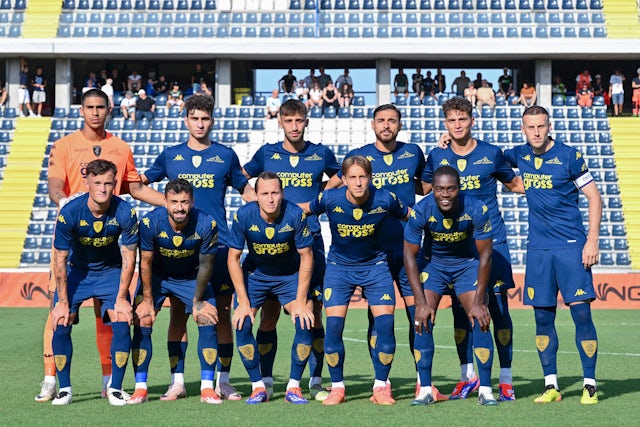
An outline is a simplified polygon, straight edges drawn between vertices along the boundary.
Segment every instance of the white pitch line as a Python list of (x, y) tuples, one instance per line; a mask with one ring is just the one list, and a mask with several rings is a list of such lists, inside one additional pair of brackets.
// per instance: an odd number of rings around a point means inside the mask
[[(598, 351), (598, 355), (616, 356), (627, 357), (640, 357), (640, 353), (626, 353), (604, 352)], [(348, 341), (362, 343), (367, 343), (367, 340), (358, 339), (347, 337), (343, 337), (343, 341)], [(520, 353), (537, 353), (537, 350), (514, 349), (513, 352)], [(435, 348), (446, 349), (456, 349), (456, 346), (449, 346), (435, 345)], [(558, 351), (559, 354), (574, 354), (577, 352), (565, 351)], [(409, 347), (409, 344), (401, 343), (397, 343), (396, 346), (405, 347)]]

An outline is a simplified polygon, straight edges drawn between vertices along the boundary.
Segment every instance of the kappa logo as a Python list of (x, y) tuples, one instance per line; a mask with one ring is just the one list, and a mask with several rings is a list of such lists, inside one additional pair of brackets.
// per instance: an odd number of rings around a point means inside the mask
[(336, 213), (344, 213), (343, 209), (339, 206), (336, 206), (332, 211)]
[(80, 219), (79, 225), (80, 227), (84, 227), (89, 225), (86, 221), (82, 219), (81, 221)]
[(392, 299), (390, 295), (386, 293), (379, 299), (382, 301), (392, 301)]
[(491, 231), (492, 230), (492, 226), (490, 221), (488, 220), (484, 225), (483, 229), (483, 233), (487, 233)]
[(546, 161), (545, 163), (547, 164), (558, 165), (562, 165), (563, 163), (557, 158), (559, 157), (553, 157), (555, 158)]
[(180, 154), (179, 154), (174, 157), (173, 161), (183, 161), (185, 160), (183, 156)]
[(145, 216), (142, 220), (143, 225), (144, 225), (148, 228), (150, 228), (150, 218), (146, 217)]
[(488, 212), (488, 207), (486, 205), (482, 205), (482, 213), (484, 214)]
[(433, 216), (430, 216), (427, 221), (427, 222), (432, 223), (437, 223), (437, 219)]
[(309, 228), (307, 227), (306, 226), (303, 230), (302, 235), (303, 233), (303, 237), (307, 237), (311, 235)]
[(576, 151), (576, 160), (582, 158), (582, 153), (581, 153), (578, 151)]
[(522, 157), (522, 159), (526, 161), (530, 161), (531, 160), (531, 156), (528, 154)]
[(371, 162), (372, 162), (376, 160), (372, 157), (374, 156), (366, 156), (366, 159), (370, 161)]
[(272, 155), (270, 159), (275, 160), (281, 160), (281, 157), (279, 153), (276, 153)]
[(575, 296), (581, 296), (586, 295), (586, 292), (582, 289), (578, 289), (575, 293), (574, 297)]
[(293, 227), (292, 227), (287, 223), (277, 232), (280, 233), (290, 232), (294, 230)]
[(256, 225), (255, 224), (253, 225), (249, 228), (249, 231), (256, 232), (260, 232), (260, 228)]
[(485, 156), (485, 157), (474, 162), (473, 165), (488, 165), (493, 164), (493, 162)]
[(501, 280), (496, 280), (495, 285), (494, 283), (494, 288), (500, 288), (503, 284), (504, 286), (505, 282)]
[(447, 159), (442, 159), (439, 164), (439, 165), (443, 166), (441, 165), (449, 165), (449, 163)]
[(217, 154), (216, 156), (206, 159), (206, 162), (225, 163), (224, 162), (223, 158), (222, 160)]
[(168, 238), (168, 234), (164, 231), (161, 231), (158, 235), (159, 238)]
[(374, 209), (370, 211), (369, 210), (369, 214), (382, 214), (388, 211), (386, 211), (386, 210), (381, 207), (378, 207)]
[(406, 159), (410, 158), (415, 157), (415, 155), (407, 151), (406, 151), (397, 157), (398, 160)]
[(58, 222), (66, 224), (66, 221), (63, 215), (61, 213), (59, 216), (58, 214), (57, 220)]
[(416, 213), (415, 210), (412, 209), (410, 212), (410, 217), (414, 219), (418, 218), (416, 217)]
[(229, 285), (227, 284), (222, 284), (220, 287), (220, 291), (227, 291), (231, 289)]
[(312, 154), (314, 155), (309, 156), (304, 159), (306, 161), (320, 161), (323, 159), (316, 153)]

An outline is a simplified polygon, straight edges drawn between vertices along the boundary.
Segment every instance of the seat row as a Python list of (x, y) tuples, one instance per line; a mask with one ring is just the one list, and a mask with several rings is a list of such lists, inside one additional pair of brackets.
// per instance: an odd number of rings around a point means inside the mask
[(176, 10), (217, 10), (216, 0), (214, 0), (141, 0), (64, 0), (62, 6), (63, 10), (72, 10), (76, 9), (81, 10), (133, 10), (165, 10), (169, 11)]
[(461, 9), (468, 10), (484, 10), (489, 9), (498, 10), (502, 9), (511, 10), (517, 9), (526, 10), (563, 9), (567, 10), (574, 9), (584, 10), (589, 9), (602, 9), (602, 4), (601, 0), (547, 0), (490, 0), (385, 0), (333, 0), (291, 0), (289, 8), (293, 10), (305, 9), (310, 10), (329, 10), (333, 9), (340, 10), (348, 9), (353, 10), (414, 10), (418, 9), (425, 10), (433, 9), (440, 10), (457, 10)]

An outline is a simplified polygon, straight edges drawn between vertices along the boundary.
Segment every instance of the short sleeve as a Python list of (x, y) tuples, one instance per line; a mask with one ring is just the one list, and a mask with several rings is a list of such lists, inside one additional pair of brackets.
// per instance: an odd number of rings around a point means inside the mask
[(201, 226), (201, 232), (202, 242), (200, 250), (200, 254), (205, 255), (212, 255), (217, 253), (218, 241), (218, 230), (216, 221), (210, 216), (203, 215), (201, 218), (202, 223)]
[(136, 211), (132, 206), (123, 201), (121, 209), (118, 209), (118, 222), (121, 226), (122, 230), (121, 235), (121, 245), (125, 246), (132, 245), (137, 245), (139, 240), (138, 235), (138, 223)]
[(406, 226), (404, 230), (404, 239), (409, 243), (419, 245), (421, 244), (423, 231), (424, 227), (424, 222), (423, 215), (417, 210), (413, 209), (410, 215)]
[(570, 157), (568, 166), (571, 179), (575, 182), (578, 188), (581, 188), (593, 181), (593, 179), (589, 171), (586, 163), (584, 157), (581, 152), (571, 148), (569, 155)]
[(123, 175), (123, 181), (128, 182), (140, 182), (141, 179), (136, 167), (131, 149), (127, 145), (127, 151), (126, 169)]
[(54, 244), (55, 249), (66, 251), (70, 250), (72, 242), (74, 226), (73, 225), (73, 212), (69, 209), (68, 205), (61, 209), (57, 217), (55, 229)]
[(408, 212), (408, 206), (403, 203), (393, 192), (389, 192), (389, 215), (395, 218), (402, 219), (406, 217)]
[(509, 165), (513, 168), (517, 168), (517, 157), (516, 148), (514, 147), (515, 148), (511, 148), (504, 151), (504, 157)]
[(516, 176), (511, 165), (508, 161), (504, 153), (499, 149), (497, 149), (495, 159), (495, 175), (496, 179), (503, 183), (510, 183)]
[(294, 209), (295, 215), (297, 216), (295, 234), (295, 241), (297, 249), (300, 249), (312, 246), (313, 242), (313, 238), (307, 224), (306, 216), (301, 209)]
[(433, 163), (433, 155), (432, 157), (433, 149), (429, 154), (426, 160), (424, 169), (422, 173), (421, 180), (425, 182), (430, 184), (432, 182), (432, 178), (434, 170)]
[(312, 213), (316, 215), (319, 215), (325, 212), (326, 212), (326, 203), (325, 192), (320, 192), (317, 197), (313, 199), (310, 203), (309, 208)]
[(248, 181), (242, 172), (242, 171), (238, 157), (234, 151), (231, 151), (230, 166), (230, 182), (232, 187), (239, 191), (240, 191), (247, 185)]
[(142, 251), (153, 251), (155, 244), (155, 238), (157, 234), (154, 230), (156, 225), (151, 214), (146, 214), (141, 220), (139, 224), (139, 246)]
[(265, 146), (261, 146), (258, 150), (253, 156), (249, 162), (244, 165), (244, 169), (250, 177), (254, 177), (258, 176), (262, 172), (264, 171), (264, 166)]
[(478, 204), (476, 208), (476, 212), (473, 216), (474, 236), (474, 240), (483, 240), (492, 239), (493, 235), (492, 227), (488, 211), (488, 207), (483, 204)]
[(229, 247), (240, 250), (244, 250), (245, 237), (244, 228), (242, 222), (242, 218), (238, 214), (238, 212), (242, 213), (242, 209), (233, 214), (233, 217), (229, 241), (228, 243)]
[(327, 176), (331, 177), (337, 173), (340, 173), (341, 169), (341, 165), (337, 160), (332, 150), (325, 146), (325, 153), (323, 157), (325, 158), (325, 167), (324, 172)]

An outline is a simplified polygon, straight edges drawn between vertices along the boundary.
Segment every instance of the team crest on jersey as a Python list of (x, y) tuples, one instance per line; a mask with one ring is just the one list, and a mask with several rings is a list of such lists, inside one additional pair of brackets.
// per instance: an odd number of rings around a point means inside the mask
[(168, 238), (168, 236), (166, 232), (165, 231), (161, 231), (158, 236), (160, 238)]
[(222, 159), (217, 155), (216, 156), (208, 158), (206, 161), (207, 162), (224, 163), (224, 160)]
[(554, 157), (554, 158), (547, 161), (544, 163), (556, 165), (562, 165), (563, 163), (557, 158), (559, 157)]
[(275, 233), (275, 228), (273, 227), (266, 227), (265, 230), (265, 234), (268, 239), (272, 239), (274, 237)]
[(493, 164), (493, 162), (485, 156), (481, 159), (478, 160), (473, 163), (475, 165), (486, 165)]
[(430, 223), (437, 222), (437, 220), (434, 216), (430, 216), (427, 221)]
[(201, 164), (202, 160), (202, 157), (199, 155), (194, 155), (191, 160), (194, 167), (198, 168)]
[(98, 233), (102, 231), (103, 227), (103, 222), (101, 221), (95, 221), (93, 224), (93, 228), (96, 233)]
[(443, 220), (443, 224), (446, 229), (451, 229), (451, 228), (453, 224), (453, 219), (449, 218), (444, 218)]
[(539, 169), (542, 165), (544, 161), (542, 158), (534, 158), (534, 165), (535, 169)]
[(465, 221), (471, 221), (472, 219), (468, 213), (466, 213), (457, 219), (458, 222)]
[(449, 163), (447, 159), (442, 159), (439, 164), (441, 166), (445, 165), (449, 165)]
[(260, 228), (256, 225), (255, 224), (253, 225), (249, 228), (249, 231), (256, 232), (260, 232)]
[(413, 157), (415, 157), (415, 155), (407, 151), (406, 151), (400, 155), (396, 158), (400, 160), (402, 159), (405, 159)]
[(280, 229), (278, 232), (281, 233), (289, 232), (295, 230), (287, 223), (281, 228)]
[(181, 236), (173, 236), (172, 239), (172, 241), (175, 247), (180, 247), (183, 242), (183, 237)]
[(92, 147), (94, 155), (97, 157), (99, 157), (101, 153), (102, 149), (102, 147), (98, 145), (95, 145)]
[(462, 172), (466, 169), (467, 161), (466, 159), (458, 159), (456, 163), (457, 163), (457, 166), (460, 172)]
[(276, 153), (272, 155), (270, 159), (275, 160), (281, 160), (281, 157), (279, 153)]
[(393, 154), (385, 154), (383, 157), (383, 161), (390, 167), (393, 162)]
[(322, 160), (322, 156), (321, 158), (317, 153), (314, 153), (314, 154), (305, 158), (305, 161), (318, 161)]
[(88, 224), (87, 221), (84, 220), (80, 220), (79, 225), (80, 227), (84, 227), (89, 225)]
[(344, 213), (343, 209), (339, 206), (336, 206), (333, 210), (333, 212), (338, 213)]
[(174, 157), (173, 161), (184, 161), (183, 155), (179, 154)]
[(363, 213), (362, 209), (358, 208), (354, 209), (353, 208), (352, 214), (355, 220), (360, 220), (362, 217)]
[(378, 207), (374, 209), (370, 211), (369, 210), (369, 214), (382, 214), (388, 211), (386, 211), (386, 210), (381, 207)]
[(289, 158), (289, 162), (292, 167), (296, 167), (298, 164), (299, 160), (299, 156), (295, 155), (290, 155)]

